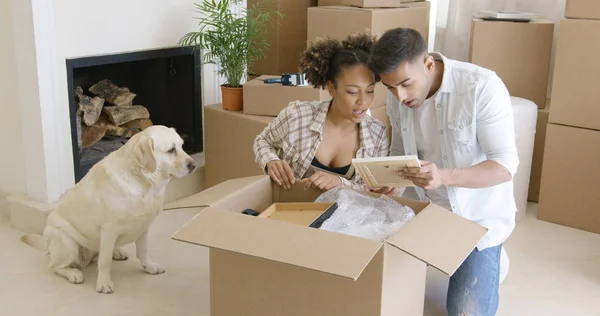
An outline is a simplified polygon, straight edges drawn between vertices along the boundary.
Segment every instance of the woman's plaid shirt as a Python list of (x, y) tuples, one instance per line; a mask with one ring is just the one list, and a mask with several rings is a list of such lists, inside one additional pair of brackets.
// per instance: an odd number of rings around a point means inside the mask
[[(296, 178), (303, 179), (310, 176), (314, 171), (310, 166), (322, 139), (322, 132), (329, 106), (331, 101), (296, 101), (290, 103), (264, 130), (255, 140), (253, 148), (256, 157), (256, 161), (266, 173), (266, 164), (271, 161), (280, 159), (288, 162)], [(387, 128), (383, 123), (367, 115), (360, 124), (360, 145), (356, 153), (356, 158), (380, 157), (389, 155), (389, 142)], [(363, 181), (356, 173), (351, 179), (341, 178), (342, 186), (360, 190), (364, 190)]]

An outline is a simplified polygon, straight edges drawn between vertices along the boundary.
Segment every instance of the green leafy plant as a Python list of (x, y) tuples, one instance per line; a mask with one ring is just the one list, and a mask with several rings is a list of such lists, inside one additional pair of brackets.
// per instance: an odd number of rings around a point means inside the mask
[[(256, 60), (265, 58), (265, 51), (269, 46), (265, 32), (268, 24), (273, 23), (276, 17), (283, 15), (279, 12), (274, 10), (269, 10), (274, 0), (251, 1), (252, 5), (244, 8), (242, 0), (204, 0), (199, 4), (195, 4), (195, 10), (199, 15), (198, 30), (187, 34), (180, 39), (179, 44), (183, 46), (193, 46), (203, 50), (203, 59), (205, 63), (219, 64), (220, 68), (219, 73), (227, 79), (225, 86), (234, 88), (241, 87), (241, 82), (246, 74), (246, 68), (252, 65)], [(236, 13), (235, 9), (239, 9), (240, 13)]]

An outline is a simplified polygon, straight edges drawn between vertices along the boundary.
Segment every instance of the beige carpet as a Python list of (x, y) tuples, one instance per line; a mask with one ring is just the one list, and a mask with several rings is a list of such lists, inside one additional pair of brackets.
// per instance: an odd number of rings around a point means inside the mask
[[(166, 274), (154, 276), (144, 274), (135, 255), (134, 245), (127, 246), (131, 258), (124, 262), (114, 262), (113, 270), (116, 292), (111, 295), (100, 295), (95, 292), (96, 264), (85, 269), (85, 284), (73, 285), (55, 275), (46, 268), (47, 262), (43, 255), (19, 241), (20, 233), (9, 225), (5, 219), (0, 220), (0, 305), (3, 315), (18, 316), (33, 315), (56, 316), (71, 315), (152, 316), (179, 315), (209, 316), (207, 249), (171, 240), (171, 234), (196, 214), (196, 210), (179, 210), (162, 213), (151, 229), (150, 251), (154, 259), (166, 268)], [(600, 235), (593, 234), (540, 221), (535, 218), (536, 204), (529, 204), (527, 219), (517, 225), (517, 229), (506, 245), (511, 261), (511, 270), (501, 289), (499, 316), (529, 315), (567, 315), (571, 316), (600, 315), (598, 299), (600, 295)], [(431, 269), (428, 276), (426, 307), (426, 315), (445, 315), (444, 308), (446, 278), (435, 270)]]

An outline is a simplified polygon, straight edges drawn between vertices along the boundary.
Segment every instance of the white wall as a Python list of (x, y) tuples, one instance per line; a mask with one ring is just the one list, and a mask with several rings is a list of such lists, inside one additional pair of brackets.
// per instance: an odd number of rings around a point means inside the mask
[[(32, 122), (21, 128), (23, 138), (26, 142), (21, 141), (23, 155), (17, 161), (26, 166), (24, 179), (20, 184), (20, 189), (26, 188), (26, 192), (30, 197), (43, 202), (54, 202), (74, 184), (69, 105), (65, 59), (70, 58), (118, 53), (178, 46), (179, 39), (186, 33), (196, 28), (193, 0), (137, 0), (119, 1), (115, 0), (93, 1), (61, 0), (12, 0), (12, 15), (18, 83), (12, 90), (18, 90), (21, 114), (27, 112), (27, 116), (16, 113), (12, 122), (18, 130), (18, 122)], [(214, 103), (219, 101), (217, 78), (213, 66), (206, 66), (203, 70), (203, 103)], [(10, 24), (10, 19), (3, 18), (11, 11), (8, 7), (2, 9), (2, 22)]]
[(194, 28), (193, 11), (193, 2), (189, 0), (130, 0), (126, 1), (116, 0), (92, 1), (62, 0), (54, 2), (53, 10), (57, 72), (54, 79), (58, 83), (55, 108), (57, 119), (62, 122), (57, 130), (60, 143), (57, 147), (59, 151), (62, 173), (65, 182), (60, 185), (63, 191), (74, 184), (73, 173), (68, 102), (67, 78), (65, 59), (70, 58), (119, 53), (177, 46), (179, 38)]
[[(178, 41), (185, 33), (195, 30), (197, 22), (194, 18), (199, 15), (195, 12), (194, 0), (119, 0), (87, 1), (83, 3), (79, 0), (63, 0), (55, 2), (54, 9), (59, 58), (71, 58), (159, 48), (177, 46)], [(205, 65), (203, 69), (203, 98), (206, 105), (220, 102), (219, 80), (216, 76), (215, 68), (211, 65)]]
[(16, 81), (17, 73), (15, 59), (13, 27), (12, 29), (11, 1), (0, 1), (0, 146), (2, 153), (0, 160), (0, 191), (11, 194), (23, 193), (26, 189), (24, 156), (23, 141), (21, 129), (21, 116)]

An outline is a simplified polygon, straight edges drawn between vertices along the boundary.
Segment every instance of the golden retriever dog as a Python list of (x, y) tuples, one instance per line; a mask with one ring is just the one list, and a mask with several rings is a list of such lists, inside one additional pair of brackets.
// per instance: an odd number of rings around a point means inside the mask
[(87, 174), (80, 181), (62, 197), (56, 209), (49, 214), (43, 235), (26, 235), (21, 237), (22, 241), (49, 254), (50, 268), (71, 282), (76, 284), (84, 282), (81, 269), (93, 261), (97, 261), (98, 269), (96, 291), (100, 293), (111, 293), (115, 290), (110, 271), (112, 260), (125, 260), (129, 256), (121, 247), (135, 241), (137, 256), (143, 269), (150, 274), (158, 274), (166, 272), (160, 265), (152, 260), (148, 254), (148, 230), (152, 222), (162, 209), (166, 187), (172, 177), (184, 177), (193, 172), (196, 166), (194, 160), (182, 150), (183, 140), (174, 129), (156, 124), (133, 136), (128, 142), (93, 166)]

